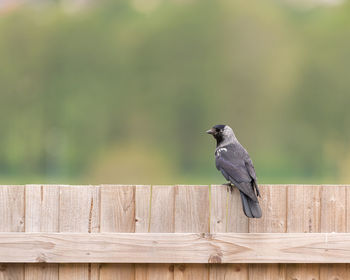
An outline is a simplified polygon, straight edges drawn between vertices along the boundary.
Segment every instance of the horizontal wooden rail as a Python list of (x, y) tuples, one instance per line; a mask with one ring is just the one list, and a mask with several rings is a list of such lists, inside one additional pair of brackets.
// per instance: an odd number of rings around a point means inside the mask
[(350, 263), (350, 234), (346, 233), (247, 233), (240, 234), (236, 233), (198, 234), (190, 233), (63, 233), (0, 233), (0, 262), (33, 263), (41, 262), (56, 263)]

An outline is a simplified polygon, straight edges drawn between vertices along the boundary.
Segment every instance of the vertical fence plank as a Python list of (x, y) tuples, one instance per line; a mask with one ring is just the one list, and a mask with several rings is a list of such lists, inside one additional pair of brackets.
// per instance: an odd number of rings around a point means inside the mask
[[(0, 232), (23, 232), (25, 229), (25, 224), (24, 186), (1, 186), (0, 191)], [(0, 279), (7, 280), (24, 280), (24, 268), (23, 264), (0, 264)]]
[[(26, 185), (25, 190), (25, 232), (58, 232), (59, 228), (59, 187), (51, 185)], [(25, 264), (25, 280), (58, 280), (58, 264)]]
[[(174, 232), (174, 214), (175, 194), (175, 190), (174, 186), (152, 186), (150, 219), (149, 232), (155, 233), (160, 232)], [(174, 276), (174, 264), (149, 264), (145, 265), (147, 272), (143, 274), (142, 278), (137, 274), (136, 280), (173, 280)]]
[[(210, 227), (210, 233), (225, 232), (248, 232), (248, 218), (244, 215), (241, 204), (239, 191), (235, 188), (233, 192), (228, 192), (227, 187), (222, 185), (211, 185), (211, 196)], [(227, 279), (248, 280), (248, 264), (211, 264), (209, 267), (210, 271), (209, 276), (209, 280), (223, 280)]]
[[(135, 193), (135, 232), (140, 233), (147, 233), (149, 229), (150, 211), (151, 190), (151, 186), (136, 186)], [(147, 264), (135, 264), (135, 280), (147, 280), (148, 266)]]
[[(209, 233), (209, 186), (175, 186), (175, 232), (196, 232)], [(208, 279), (209, 273), (209, 266), (206, 264), (181, 264), (175, 266), (174, 275), (174, 280), (185, 279)]]
[[(105, 185), (101, 186), (101, 232), (135, 232), (135, 186)], [(100, 280), (131, 280), (135, 278), (135, 264), (102, 264), (100, 268)]]
[(346, 186), (323, 186), (321, 196), (321, 217), (320, 232), (346, 232)]
[(26, 232), (58, 232), (59, 228), (59, 186), (51, 185), (26, 185), (25, 190), (25, 228)]
[(152, 186), (151, 211), (150, 228), (150, 232), (156, 233), (157, 232), (174, 232), (175, 198), (175, 186)]
[(270, 280), (274, 279), (278, 280), (282, 280), (286, 279), (286, 268), (285, 264), (250, 264), (249, 267), (249, 280)]
[(320, 278), (320, 265), (318, 264), (287, 264), (287, 275), (286, 279), (289, 280), (319, 280)]
[(227, 224), (227, 232), (232, 232), (247, 233), (249, 229), (249, 220), (245, 215), (243, 211), (241, 199), (239, 190), (236, 188), (234, 188), (232, 193), (228, 196), (228, 203)]
[(226, 232), (227, 226), (228, 199), (228, 191), (226, 186), (220, 185), (211, 185), (210, 190), (210, 233)]
[(346, 229), (346, 232), (350, 233), (350, 185), (345, 185), (347, 186), (344, 186), (346, 193), (346, 227), (347, 225)]
[(24, 279), (27, 280), (31, 279), (36, 280), (43, 280), (58, 279), (58, 265), (56, 264), (26, 264), (25, 267), (25, 275)]
[(208, 186), (175, 186), (175, 232), (194, 232), (209, 233), (209, 190)]
[[(311, 233), (320, 232), (320, 194), (321, 188), (320, 186), (298, 185), (288, 185), (287, 210), (287, 232), (292, 233), (296, 232)], [(317, 264), (287, 264), (287, 280), (293, 280), (312, 279), (317, 280), (320, 276), (320, 266)]]
[[(253, 233), (264, 232), (272, 233), (275, 232), (286, 232), (287, 199), (287, 186), (283, 185), (264, 185), (260, 187), (261, 194), (260, 203), (263, 215), (261, 219), (249, 219), (249, 232)], [(250, 264), (249, 267), (249, 280), (285, 279), (286, 275), (286, 264)]]
[(287, 191), (287, 185), (264, 185), (260, 187), (261, 195), (259, 199), (262, 210), (262, 217), (258, 219), (249, 219), (249, 232), (254, 233), (264, 232), (273, 233), (273, 232), (280, 233), (286, 231), (287, 199), (286, 201)]
[[(153, 233), (162, 232), (174, 232), (175, 198), (175, 186), (152, 186), (151, 209), (151, 213), (150, 226), (149, 231)], [(153, 264), (149, 265), (148, 269), (147, 280), (172, 280), (174, 277), (174, 264)]]
[(135, 186), (109, 185), (102, 185), (101, 188), (101, 232), (135, 232)]
[(24, 230), (25, 213), (24, 212), (24, 186), (16, 186), (2, 186), (0, 189), (0, 232), (23, 232)]
[[(239, 189), (234, 188), (232, 192), (228, 196), (228, 201), (227, 224), (227, 232), (232, 232), (249, 233), (249, 219), (245, 215), (243, 211), (240, 195)], [(227, 276), (239, 280), (244, 280), (248, 279), (248, 264), (228, 264), (228, 272)]]
[[(59, 223), (59, 232), (99, 232), (99, 186), (60, 186)], [(88, 264), (59, 264), (59, 280), (90, 280), (91, 276), (91, 266)]]
[[(150, 222), (148, 232), (174, 232), (174, 186), (152, 186), (150, 206), (151, 206), (150, 217)], [(142, 275), (138, 273), (136, 275), (136, 280), (163, 280), (161, 279), (168, 280), (173, 279), (173, 264), (143, 264), (144, 270)]]
[(149, 229), (150, 216), (151, 191), (151, 186), (143, 185), (138, 185), (140, 186), (136, 186), (135, 193), (135, 232), (142, 233), (147, 233)]
[[(323, 186), (321, 194), (321, 215), (320, 232), (346, 232), (346, 186)], [(323, 280), (329, 279), (336, 280), (334, 279), (341, 280), (350, 279), (350, 274), (348, 270), (346, 264), (320, 264), (320, 279)]]
[(288, 200), (287, 211), (288, 215), (287, 220), (287, 232), (294, 233), (294, 232), (307, 233), (315, 233), (320, 232), (320, 222), (321, 200), (321, 186), (301, 185), (289, 185), (288, 188)]

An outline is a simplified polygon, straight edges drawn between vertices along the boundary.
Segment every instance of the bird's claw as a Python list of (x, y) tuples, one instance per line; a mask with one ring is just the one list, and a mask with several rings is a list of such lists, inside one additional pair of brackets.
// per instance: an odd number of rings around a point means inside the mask
[(227, 190), (228, 192), (229, 190), (232, 194), (234, 186), (232, 183), (226, 183), (222, 185), (226, 185), (228, 187)]

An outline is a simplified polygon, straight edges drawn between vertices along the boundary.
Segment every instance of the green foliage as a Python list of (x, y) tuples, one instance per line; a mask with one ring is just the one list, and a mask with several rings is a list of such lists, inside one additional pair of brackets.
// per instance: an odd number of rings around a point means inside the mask
[(206, 183), (223, 181), (214, 166), (214, 141), (203, 132), (216, 123), (226, 123), (233, 127), (237, 136), (253, 157), (260, 182), (336, 182), (348, 179), (347, 171), (350, 167), (350, 94), (349, 64), (350, 60), (350, 7), (348, 3), (335, 7), (321, 7), (305, 10), (277, 4), (272, 1), (263, 2), (227, 1), (161, 2), (152, 10), (143, 13), (134, 5), (140, 1), (108, 1), (73, 13), (68, 12), (57, 3), (43, 7), (25, 7), (0, 16), (0, 176), (10, 178), (12, 184), (30, 177), (42, 182), (61, 181), (135, 183), (182, 183), (191, 182)]

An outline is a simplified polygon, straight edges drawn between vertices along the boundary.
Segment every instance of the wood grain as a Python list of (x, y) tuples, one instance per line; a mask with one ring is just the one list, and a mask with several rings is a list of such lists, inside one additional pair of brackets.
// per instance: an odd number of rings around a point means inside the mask
[[(91, 233), (99, 231), (99, 186), (60, 186), (59, 220), (59, 232), (68, 232)], [(90, 280), (91, 272), (91, 266), (88, 264), (59, 264), (59, 280)], [(39, 259), (46, 255), (44, 254), (39, 256)]]
[(209, 190), (208, 186), (175, 186), (175, 232), (198, 232), (209, 233)]
[(303, 232), (305, 233), (320, 232), (321, 198), (321, 186), (301, 185), (288, 185), (287, 218), (287, 232)]
[(346, 185), (348, 186), (344, 186), (346, 191), (346, 232), (350, 232), (350, 185)]
[[(25, 221), (24, 186), (1, 186), (0, 191), (0, 232), (23, 232), (25, 229)], [(23, 264), (0, 264), (0, 279), (7, 280), (13, 279), (16, 280), (20, 280), (24, 279), (24, 268)], [(7, 248), (6, 251), (11, 250), (11, 248)]]
[(0, 233), (0, 262), (23, 262), (33, 263), (37, 262), (60, 263), (203, 263), (346, 263), (350, 261), (350, 233), (258, 233), (254, 234), (228, 233), (207, 234), (203, 233)]
[[(244, 217), (238, 190), (228, 193), (225, 186), (211, 186), (211, 203), (207, 186), (105, 186), (104, 195), (100, 194), (98, 186), (54, 186), (28, 185), (24, 186), (0, 186), (0, 261), (8, 262), (17, 253), (32, 260), (26, 264), (14, 263), (0, 263), (0, 279), (43, 279), (47, 280), (68, 279), (146, 279), (291, 279), (295, 280), (308, 279), (350, 279), (348, 250), (349, 236), (342, 234), (350, 231), (350, 195), (349, 186), (261, 185), (263, 218), (257, 220)], [(137, 235), (121, 236), (117, 232), (151, 234), (142, 237)], [(60, 265), (54, 264), (62, 255), (72, 259), (59, 261)], [(100, 223), (104, 233), (99, 237)], [(258, 235), (245, 235), (249, 231)], [(20, 234), (26, 235), (21, 241)], [(105, 206), (100, 205), (100, 197)], [(31, 263), (45, 261), (50, 263)], [(318, 232), (322, 235), (312, 235)]]
[(274, 279), (278, 280), (282, 280), (286, 279), (286, 265), (284, 264), (259, 264), (257, 265), (250, 265), (249, 268), (249, 280), (255, 279), (262, 280), (270, 280)]
[[(157, 233), (174, 232), (175, 199), (175, 186), (159, 186), (152, 186), (151, 207), (151, 214), (149, 232), (153, 233)], [(174, 265), (170, 263), (171, 264), (156, 263), (158, 264), (147, 264), (147, 277), (144, 279), (151, 280), (155, 279), (160, 280), (174, 280)]]
[[(151, 200), (151, 193), (152, 191), (151, 186), (136, 186), (135, 193), (135, 232), (140, 233), (146, 233), (149, 231), (150, 221), (150, 216), (151, 208), (150, 210)], [(148, 264), (135, 264), (135, 280), (145, 280), (149, 279), (148, 275), (149, 273)]]
[(287, 266), (286, 279), (289, 280), (304, 280), (302, 279), (309, 280), (319, 280), (320, 278), (320, 265), (318, 264), (308, 264), (302, 263), (304, 264), (288, 264)]
[(349, 268), (347, 264), (324, 264), (320, 265), (320, 280), (348, 280), (350, 276), (350, 273)]
[(260, 186), (261, 198), (259, 198), (260, 204), (263, 212), (262, 218), (256, 219), (249, 219), (249, 232), (251, 233), (264, 232), (268, 233), (277, 232), (286, 232), (287, 198), (287, 185), (264, 185)]
[[(321, 198), (321, 186), (299, 185), (288, 185), (287, 210), (287, 232), (291, 233), (298, 232), (310, 233), (315, 232), (320, 232), (320, 220)], [(310, 280), (315, 279), (319, 279), (320, 275), (320, 266), (317, 264), (288, 264), (286, 274), (288, 280), (293, 280), (306, 279)]]
[(228, 198), (228, 203), (227, 224), (227, 232), (237, 232), (245, 233), (249, 232), (249, 218), (245, 216), (244, 212), (243, 211), (240, 193), (237, 188), (234, 188), (232, 192), (233, 193), (229, 193)]
[[(196, 232), (209, 233), (209, 188), (206, 186), (176, 186), (175, 195), (175, 232)], [(208, 279), (209, 275), (209, 266), (201, 264), (183, 264), (175, 266), (174, 275), (174, 280), (191, 279)]]
[(320, 232), (346, 232), (346, 186), (322, 186), (321, 199), (321, 211)]
[[(51, 185), (26, 185), (25, 190), (25, 232), (58, 232), (59, 228), (59, 186)], [(25, 280), (57, 280), (59, 276), (58, 264), (25, 264)]]
[(109, 185), (101, 185), (101, 232), (135, 232), (135, 186)]
[[(249, 232), (252, 233), (256, 232), (277, 233), (282, 233), (286, 232), (286, 227), (287, 223), (286, 219), (287, 213), (287, 185), (263, 185), (265, 186), (260, 186), (261, 198), (259, 199), (262, 210), (262, 218), (258, 219), (249, 219)], [(249, 267), (249, 280), (272, 279), (285, 279), (286, 271), (286, 266), (283, 264), (271, 264), (267, 265), (257, 264), (251, 264)]]
[(150, 218), (151, 208), (150, 209), (151, 201), (151, 186), (143, 185), (138, 185), (135, 189), (135, 232), (141, 233), (145, 233), (149, 231), (150, 222)]
[(227, 232), (227, 224), (228, 202), (228, 193), (227, 186), (219, 185), (211, 185), (210, 190), (210, 217), (210, 233)]
[(151, 211), (150, 228), (150, 232), (174, 232), (175, 226), (174, 222), (175, 216), (175, 186), (152, 186)]
[[(132, 233), (135, 232), (135, 186), (109, 185), (103, 185), (101, 188), (101, 225), (100, 232), (128, 232)], [(130, 280), (135, 278), (135, 265), (131, 263), (119, 264), (107, 264), (111, 262), (107, 261), (100, 265), (100, 280)]]
[(24, 191), (24, 186), (1, 186), (0, 191), (0, 232), (24, 232), (25, 221)]
[(59, 186), (55, 185), (26, 185), (25, 190), (25, 200), (26, 204), (25, 209), (25, 228), (26, 232), (59, 232)]
[[(346, 204), (347, 200), (346, 191), (346, 186), (326, 186), (322, 186), (321, 199), (321, 217), (320, 232), (346, 232), (347, 228), (346, 217)], [(346, 264), (321, 264), (320, 267), (320, 280), (329, 280), (327, 279), (336, 280), (341, 280), (350, 279), (350, 272)]]
[[(210, 229), (210, 233), (235, 232), (248, 232), (248, 218), (243, 214), (239, 191), (235, 188), (232, 192), (228, 192), (227, 186), (219, 185), (211, 185), (211, 196)], [(241, 280), (248, 280), (248, 264), (211, 264), (209, 268), (210, 272), (209, 279), (214, 280), (234, 279)]]

